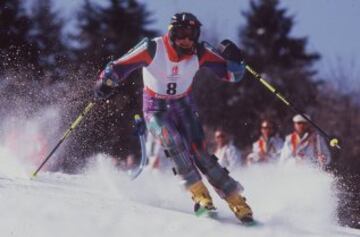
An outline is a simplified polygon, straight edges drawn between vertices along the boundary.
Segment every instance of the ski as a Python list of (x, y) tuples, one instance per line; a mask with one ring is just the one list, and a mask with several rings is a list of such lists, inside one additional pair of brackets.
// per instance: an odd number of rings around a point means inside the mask
[(199, 207), (195, 208), (197, 210), (194, 210), (195, 216), (199, 217), (204, 216), (212, 218), (216, 218), (218, 215), (217, 211), (215, 210), (217, 209), (210, 209), (203, 207), (202, 208), (199, 204)]
[[(216, 220), (220, 222), (224, 222), (224, 219), (220, 217), (216, 208), (210, 209), (203, 207), (198, 204), (195, 204), (194, 209), (194, 213), (196, 217), (204, 217)], [(251, 218), (252, 219), (248, 218), (250, 219), (240, 221), (240, 223), (238, 219), (237, 221), (240, 225), (248, 227), (259, 226), (262, 224), (258, 221)]]
[(139, 138), (140, 143), (141, 147), (141, 158), (140, 163), (137, 169), (129, 171), (129, 175), (131, 179), (132, 180), (136, 179), (141, 173), (146, 165), (148, 161), (147, 160), (146, 150), (145, 143), (145, 135), (146, 127), (144, 119), (140, 117), (141, 116), (137, 114), (134, 116), (135, 126), (135, 133)]

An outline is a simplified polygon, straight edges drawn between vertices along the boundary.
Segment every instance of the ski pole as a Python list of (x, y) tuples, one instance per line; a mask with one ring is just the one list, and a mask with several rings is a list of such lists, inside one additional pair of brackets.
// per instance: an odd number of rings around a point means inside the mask
[(341, 149), (341, 148), (338, 143), (339, 143), (338, 139), (334, 137), (331, 137), (322, 129), (303, 113), (291, 103), (273, 87), (270, 83), (265, 80), (253, 69), (248, 65), (245, 65), (245, 69), (256, 79), (272, 93), (277, 98), (285, 104), (294, 111), (299, 114), (305, 119), (320, 132), (323, 137), (328, 141), (330, 146), (333, 147), (337, 147), (335, 148)]
[(92, 101), (88, 103), (88, 104), (78, 117), (75, 120), (64, 134), (63, 136), (56, 145), (51, 151), (41, 164), (37, 169), (32, 175), (32, 177), (35, 177), (37, 174), (45, 164), (55, 152), (64, 141), (79, 124), (86, 115), (93, 107), (95, 104), (96, 103)]

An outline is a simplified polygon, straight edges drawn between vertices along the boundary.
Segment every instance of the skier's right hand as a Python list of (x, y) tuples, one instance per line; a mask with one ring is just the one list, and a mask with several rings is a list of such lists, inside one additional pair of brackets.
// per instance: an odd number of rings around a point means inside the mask
[(109, 62), (111, 63), (108, 63), (105, 69), (100, 74), (95, 86), (95, 99), (98, 100), (106, 100), (110, 98), (114, 93), (113, 89), (119, 86), (119, 82), (120, 82), (119, 78), (115, 72), (114, 74), (113, 67), (113, 62)]
[(113, 68), (114, 64), (112, 60), (111, 62), (108, 63), (104, 70), (100, 75), (100, 79), (109, 87), (118, 87), (120, 83), (120, 80), (118, 76), (114, 71)]

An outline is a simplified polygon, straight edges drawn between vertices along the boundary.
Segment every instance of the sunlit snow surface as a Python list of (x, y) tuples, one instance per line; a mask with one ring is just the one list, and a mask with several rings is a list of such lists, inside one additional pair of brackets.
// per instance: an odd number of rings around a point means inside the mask
[[(0, 237), (30, 237), (83, 236), (87, 237), (138, 236), (264, 236), (268, 237), (295, 236), (360, 236), (360, 231), (339, 226), (336, 221), (337, 199), (337, 191), (335, 187), (335, 177), (325, 172), (309, 166), (290, 163), (243, 168), (230, 173), (234, 178), (242, 183), (245, 188), (244, 194), (252, 208), (259, 225), (254, 227), (246, 227), (241, 225), (231, 212), (224, 201), (210, 188), (214, 201), (219, 213), (217, 220), (204, 217), (197, 217), (192, 213), (193, 205), (189, 194), (179, 185), (179, 181), (170, 171), (163, 173), (146, 170), (134, 181), (125, 173), (116, 169), (110, 158), (100, 154), (88, 160), (92, 161), (77, 175), (47, 172), (47, 164), (37, 177), (30, 179), (31, 174), (42, 160), (30, 158), (29, 153), (34, 157), (44, 156), (43, 144), (38, 138), (39, 133), (52, 144), (51, 137), (58, 137), (48, 132), (54, 124), (57, 110), (48, 109), (36, 118), (21, 120), (14, 118), (1, 121), (0, 142)], [(56, 155), (49, 163), (56, 162)], [(47, 150), (51, 144), (45, 144)], [(45, 121), (52, 121), (48, 125)]]
[(45, 236), (119, 236), (267, 236), (360, 236), (360, 231), (341, 227), (336, 222), (336, 208), (337, 204), (336, 191), (333, 186), (335, 177), (313, 168), (291, 164), (274, 165), (241, 169), (232, 173), (233, 177), (240, 181), (245, 188), (244, 193), (253, 209), (256, 219), (261, 223), (255, 227), (245, 227), (239, 224), (224, 202), (212, 192), (219, 214), (218, 221), (205, 217), (197, 217), (192, 214), (192, 202), (188, 193), (183, 190), (178, 183), (178, 179), (169, 173), (162, 174), (146, 170), (136, 181), (131, 181), (125, 173), (118, 171), (104, 155), (95, 156), (81, 174), (73, 175), (58, 173), (42, 172), (34, 179), (29, 178), (33, 167), (16, 161), (16, 157), (11, 157), (2, 149), (0, 155), (1, 162), (0, 171), (0, 235), (5, 237), (10, 236), (40, 237)]

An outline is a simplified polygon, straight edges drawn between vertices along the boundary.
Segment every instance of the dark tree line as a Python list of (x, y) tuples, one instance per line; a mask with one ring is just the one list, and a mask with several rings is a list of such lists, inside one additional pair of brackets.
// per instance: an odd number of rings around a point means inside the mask
[[(346, 159), (352, 159), (352, 165), (353, 170), (359, 170), (360, 166), (359, 154), (355, 144), (359, 138), (358, 107), (353, 99), (348, 95), (338, 92), (327, 81), (319, 79), (313, 65), (320, 57), (319, 53), (306, 51), (307, 39), (304, 37), (293, 37), (290, 33), (294, 25), (293, 17), (287, 15), (286, 9), (280, 8), (278, 0), (251, 1), (249, 10), (243, 13), (247, 24), (239, 29), (239, 44), (243, 49), (245, 61), (257, 71), (299, 109), (303, 112), (310, 114), (315, 122), (332, 135), (339, 137), (344, 147), (340, 153), (334, 153), (334, 160), (338, 163)], [(295, 113), (276, 98), (261, 84), (250, 75), (246, 75), (244, 79), (237, 85), (222, 82), (208, 79), (211, 75), (204, 71), (198, 74), (199, 83), (197, 83), (196, 93), (205, 122), (213, 127), (220, 126), (224, 127), (236, 136), (239, 146), (246, 148), (258, 135), (258, 128), (261, 118), (269, 117), (274, 119), (282, 135), (289, 133), (292, 128), (291, 118)], [(222, 124), (219, 124), (218, 117), (222, 118)], [(345, 113), (339, 112), (344, 110), (352, 112)], [(350, 134), (352, 139), (347, 139)]]
[[(73, 17), (77, 20), (76, 31), (69, 34), (64, 34), (66, 20), (61, 17), (59, 12), (54, 11), (50, 0), (36, 0), (29, 10), (24, 7), (25, 0), (1, 0), (0, 5), (0, 116), (17, 106), (18, 97), (24, 97), (27, 102), (40, 105), (52, 103), (61, 105), (64, 114), (63, 131), (68, 126), (92, 97), (91, 89), (98, 73), (109, 60), (120, 57), (144, 37), (154, 37), (159, 33), (150, 26), (155, 18), (145, 5), (135, 0), (108, 0), (105, 7), (88, 0), (84, 0), (81, 7)], [(287, 9), (280, 7), (278, 0), (251, 0), (249, 9), (242, 13), (247, 23), (239, 29), (239, 44), (243, 50), (245, 60), (259, 72), (297, 107), (310, 114), (316, 123), (341, 139), (343, 149), (339, 152), (333, 152), (334, 160), (330, 167), (341, 174), (360, 173), (360, 124), (360, 108), (349, 95), (341, 93), (324, 80), (320, 80), (313, 65), (320, 57), (319, 53), (306, 51), (307, 37), (291, 37), (291, 31), (294, 25), (294, 17), (287, 14)], [(213, 128), (222, 126), (234, 135), (236, 143), (244, 150), (248, 150), (258, 135), (258, 128), (261, 118), (270, 117), (275, 120), (282, 136), (290, 132), (293, 112), (275, 98), (259, 83), (248, 75), (238, 84), (226, 83), (215, 79), (213, 75), (206, 71), (202, 71), (197, 74), (195, 89), (196, 99), (199, 105), (201, 117), (206, 125)], [(63, 159), (62, 168), (70, 173), (85, 164), (85, 158), (98, 152), (105, 152), (113, 156), (122, 157), (128, 153), (138, 150), (135, 140), (131, 135), (133, 114), (141, 112), (141, 96), (142, 80), (139, 72), (134, 72), (119, 89), (120, 93), (109, 102), (97, 106), (76, 133), (67, 141), (65, 150), (61, 155)]]
[(16, 66), (15, 61), (22, 60), (23, 62), (36, 63), (37, 61), (37, 50), (33, 42), (29, 38), (31, 26), (30, 20), (29, 16), (25, 14), (25, 10), (18, 0), (13, 1), (0, 1), (0, 48), (1, 72), (3, 72), (6, 67), (12, 67)]
[[(0, 110), (5, 111), (12, 107), (18, 106), (15, 97), (24, 96), (27, 92), (38, 97), (38, 104), (45, 104), (49, 102), (66, 104), (64, 112), (64, 129), (70, 124), (82, 107), (93, 97), (91, 90), (98, 73), (110, 59), (116, 59), (126, 52), (144, 37), (153, 37), (158, 33), (147, 25), (153, 22), (150, 12), (146, 10), (145, 5), (133, 0), (109, 0), (106, 8), (88, 0), (84, 1), (76, 16), (76, 31), (66, 35), (63, 32), (65, 20), (61, 18), (59, 12), (54, 11), (50, 0), (36, 0), (29, 9), (25, 9), (25, 1), (15, 0), (6, 0), (1, 2), (0, 22), (1, 30), (0, 47), (1, 70), (0, 74), (7, 82), (3, 84), (2, 92), (6, 95), (1, 99), (7, 102)], [(64, 168), (69, 171), (76, 169), (77, 165), (72, 162), (83, 164), (84, 158), (98, 152), (106, 152), (114, 156), (122, 156), (130, 150), (135, 150), (131, 145), (137, 143), (130, 137), (133, 114), (141, 112), (141, 100), (140, 96), (142, 84), (140, 73), (134, 72), (121, 88), (121, 96), (114, 97), (109, 104), (103, 104), (98, 106), (87, 123), (86, 129), (79, 129), (76, 136), (70, 139), (62, 159)], [(33, 81), (45, 88), (63, 81), (68, 84), (66, 89), (55, 87), (49, 94), (57, 99), (39, 97), (38, 91), (33, 91), (29, 87), (35, 88)], [(22, 78), (15, 78), (18, 74)], [(29, 101), (28, 95), (25, 100)]]
[[(269, 82), (297, 106), (305, 111), (317, 106), (316, 98), (319, 92), (319, 81), (315, 81), (316, 72), (312, 67), (313, 63), (321, 57), (316, 53), (306, 52), (306, 46), (307, 42), (306, 38), (298, 38), (290, 36), (290, 32), (294, 24), (292, 16), (287, 16), (286, 9), (279, 8), (278, 1), (251, 1), (249, 10), (243, 13), (247, 24), (239, 30), (239, 44), (242, 46), (245, 60)], [(235, 86), (208, 80), (203, 83), (211, 83), (214, 90), (210, 93), (205, 93), (209, 86), (203, 86), (204, 90), (199, 93), (199, 100), (204, 103), (204, 114), (209, 114), (209, 122), (216, 126), (216, 117), (222, 114), (225, 118), (223, 126), (230, 131), (235, 131), (235, 135), (239, 137), (239, 143), (243, 147), (251, 143), (258, 135), (258, 127), (261, 118), (266, 117), (273, 118), (279, 126), (280, 132), (284, 134), (289, 132), (290, 126), (289, 122), (293, 113), (289, 108), (285, 106), (263, 87), (258, 81), (253, 79), (251, 75), (246, 75), (244, 80)], [(220, 106), (207, 106), (211, 103), (220, 103)], [(219, 85), (222, 90), (216, 90)]]

